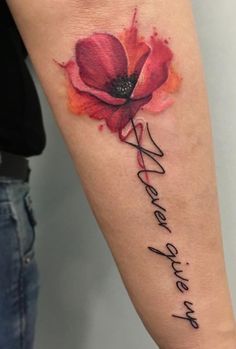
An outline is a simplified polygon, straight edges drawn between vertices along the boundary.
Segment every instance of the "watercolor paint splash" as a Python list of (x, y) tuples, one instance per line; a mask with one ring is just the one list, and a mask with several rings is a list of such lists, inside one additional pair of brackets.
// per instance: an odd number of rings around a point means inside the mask
[(101, 132), (104, 128), (104, 122), (110, 131), (117, 134), (120, 140), (130, 144), (128, 140), (133, 137), (137, 143), (137, 160), (140, 168), (146, 169), (141, 150), (146, 125), (135, 117), (140, 109), (156, 115), (162, 112), (174, 103), (173, 95), (180, 87), (181, 79), (173, 66), (173, 53), (169, 46), (168, 40), (160, 38), (156, 30), (146, 39), (138, 33), (137, 9), (135, 9), (130, 26), (116, 36), (108, 33), (94, 33), (87, 37), (79, 39), (75, 44), (74, 55), (67, 63), (59, 64), (64, 70), (68, 78), (68, 100), (69, 110), (78, 116), (86, 115), (101, 122), (98, 128)]
[(173, 54), (168, 45), (168, 41), (160, 38), (156, 31), (146, 40), (138, 34), (137, 10), (135, 10), (130, 27), (125, 29), (116, 36), (106, 33), (95, 33), (88, 37), (79, 39), (75, 46), (75, 55), (66, 63), (61, 65), (66, 71), (69, 83), (68, 88), (68, 102), (70, 111), (77, 115), (86, 115), (98, 120), (104, 120), (108, 128), (113, 132), (117, 132), (122, 140), (122, 131), (135, 116), (140, 109), (153, 113), (160, 113), (175, 102), (171, 95), (179, 89), (181, 79), (172, 66)]

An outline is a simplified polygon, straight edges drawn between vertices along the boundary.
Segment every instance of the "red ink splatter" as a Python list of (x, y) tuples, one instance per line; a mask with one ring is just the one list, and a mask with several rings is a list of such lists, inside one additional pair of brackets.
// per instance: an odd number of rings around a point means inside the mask
[[(106, 33), (95, 33), (88, 37), (77, 40), (75, 48), (75, 57), (64, 64), (60, 64), (65, 70), (69, 79), (68, 95), (70, 111), (77, 115), (86, 114), (97, 120), (105, 120), (107, 126), (112, 132), (116, 132), (122, 141), (121, 131), (133, 120), (140, 109), (146, 110), (155, 113), (161, 112), (172, 104), (173, 100), (168, 95), (176, 91), (181, 80), (175, 72), (172, 65), (173, 53), (167, 45), (168, 41), (160, 39), (156, 29), (153, 29), (153, 34), (146, 40), (139, 35), (137, 25), (137, 8), (135, 8), (130, 27), (124, 30), (117, 36)], [(142, 161), (138, 158), (139, 166), (143, 167)], [(104, 50), (110, 54), (104, 55)], [(102, 127), (98, 127), (101, 132)]]

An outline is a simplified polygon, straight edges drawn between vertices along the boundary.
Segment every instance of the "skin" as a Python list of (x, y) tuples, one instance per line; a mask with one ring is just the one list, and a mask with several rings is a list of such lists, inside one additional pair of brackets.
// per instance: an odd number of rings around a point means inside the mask
[[(199, 52), (190, 4), (187, 0), (116, 1), (116, 7), (112, 1), (32, 0), (10, 0), (8, 1), (52, 108), (57, 122), (65, 139), (81, 179), (89, 201), (114, 257), (126, 287), (137, 311), (147, 329), (157, 344), (163, 349), (193, 349), (197, 348), (232, 349), (236, 347), (235, 325), (226, 278), (221, 239), (211, 135), (207, 100)], [(73, 53), (74, 44), (80, 36), (88, 36), (94, 31), (104, 31), (115, 34), (119, 33), (123, 27), (128, 25), (135, 6), (139, 9), (139, 29), (143, 35), (149, 36), (153, 25), (166, 37), (171, 37), (170, 45), (175, 55), (175, 66), (183, 78), (181, 89), (175, 96), (176, 100), (175, 104), (160, 115), (151, 115), (140, 111), (138, 116), (145, 118), (149, 123), (153, 136), (165, 153), (162, 163), (166, 171), (164, 176), (155, 177), (155, 186), (160, 193), (163, 204), (168, 212), (169, 221), (174, 232), (171, 236), (171, 241), (177, 246), (182, 261), (190, 263), (187, 270), (190, 286), (187, 297), (180, 294), (176, 288), (173, 273), (166, 258), (150, 252), (146, 247), (151, 246), (164, 250), (170, 236), (162, 231), (153, 218), (153, 210), (144, 188), (137, 179), (137, 164), (135, 150), (123, 143), (105, 127), (103, 132), (98, 132), (98, 122), (87, 117), (76, 117), (68, 112), (65, 85), (65, 77), (60, 69), (53, 62), (53, 58), (60, 62), (67, 61)], [(170, 317), (173, 313), (184, 314), (184, 308), (180, 305), (187, 298), (193, 302), (200, 328), (195, 331), (186, 321)]]

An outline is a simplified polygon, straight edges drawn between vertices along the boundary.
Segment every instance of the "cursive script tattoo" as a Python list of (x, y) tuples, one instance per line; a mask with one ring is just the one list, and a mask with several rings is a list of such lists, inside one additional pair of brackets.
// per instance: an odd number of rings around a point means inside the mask
[[(163, 252), (153, 247), (148, 247), (148, 249), (152, 252), (164, 257), (169, 261), (174, 275), (176, 279), (176, 286), (178, 290), (182, 293), (187, 293), (189, 290), (189, 280), (185, 275), (183, 268), (184, 268), (183, 264), (178, 257), (179, 252), (175, 245), (171, 243), (167, 243), (166, 246), (167, 251)], [(194, 312), (193, 307), (193, 303), (185, 300), (183, 303), (184, 305), (187, 309), (185, 316), (176, 315), (172, 314), (173, 317), (189, 321), (189, 322), (193, 328), (197, 329), (199, 328), (199, 324), (198, 323), (197, 318), (193, 317)], [(187, 261), (185, 264), (187, 267), (189, 264)]]
[(193, 303), (188, 301), (184, 301), (184, 305), (187, 309), (185, 316), (181, 316), (172, 314), (172, 316), (176, 318), (185, 320), (189, 321), (191, 325), (194, 329), (198, 329), (199, 328), (199, 324), (198, 323), (197, 318), (193, 317), (192, 315), (194, 314), (194, 310), (192, 309)]
[[(126, 143), (135, 148), (139, 153), (142, 158), (143, 169), (137, 172), (137, 176), (145, 188), (146, 192), (151, 199), (151, 204), (155, 206), (154, 215), (158, 223), (158, 225), (166, 231), (170, 233), (172, 232), (167, 220), (167, 210), (160, 202), (160, 196), (157, 190), (150, 182), (149, 174), (162, 175), (166, 173), (164, 168), (160, 161), (160, 160), (164, 155), (164, 153), (154, 140), (149, 127), (148, 123), (145, 123), (149, 141), (153, 149), (149, 149), (140, 144), (137, 128), (137, 126), (132, 122), (136, 143), (126, 141)], [(189, 282), (189, 278), (187, 277), (185, 268), (189, 266), (188, 262), (184, 263), (181, 261), (177, 247), (172, 243), (168, 242), (165, 246), (167, 251), (162, 251), (156, 248), (149, 246), (148, 249), (152, 252), (164, 258), (169, 262), (175, 278), (176, 289), (182, 294), (186, 294), (190, 290)], [(199, 329), (198, 319), (194, 316), (195, 312), (193, 308), (194, 304), (190, 301), (184, 299), (183, 304), (186, 310), (185, 315), (180, 315), (172, 314), (172, 317), (184, 320), (189, 322), (193, 329)], [(149, 160), (149, 164), (154, 167), (147, 169), (145, 165), (145, 160)]]
[(184, 293), (184, 292), (189, 290), (188, 284), (189, 280), (188, 278), (184, 277), (184, 272), (182, 268), (182, 262), (178, 259), (178, 253), (179, 253), (175, 245), (171, 244), (172, 243), (167, 243), (166, 245), (167, 251), (166, 253), (159, 250), (153, 247), (148, 247), (150, 251), (151, 251), (157, 254), (166, 258), (170, 263), (173, 270), (174, 275), (176, 278), (176, 286), (180, 292)]
[(158, 190), (154, 186), (150, 184), (149, 175), (165, 175), (165, 170), (161, 163), (160, 164), (160, 160), (164, 155), (164, 153), (154, 140), (151, 134), (150, 129), (148, 123), (146, 123), (146, 127), (148, 138), (150, 142), (154, 149), (148, 149), (140, 144), (139, 138), (137, 132), (136, 125), (132, 122), (136, 143), (125, 141), (128, 144), (136, 149), (137, 149), (143, 160), (143, 163), (145, 163), (145, 159), (148, 159), (154, 167), (151, 169), (144, 168), (137, 173), (138, 178), (144, 186), (147, 193), (151, 200), (151, 204), (156, 208), (153, 213), (155, 218), (158, 223), (158, 225), (166, 231), (170, 233), (172, 232), (167, 219), (167, 211), (165, 207), (160, 204), (160, 196)]

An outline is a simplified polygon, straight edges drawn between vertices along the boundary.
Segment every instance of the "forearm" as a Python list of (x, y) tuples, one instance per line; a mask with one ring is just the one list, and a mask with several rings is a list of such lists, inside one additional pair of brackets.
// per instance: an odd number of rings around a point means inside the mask
[[(52, 107), (60, 128), (68, 145), (91, 205), (112, 252), (132, 300), (147, 329), (161, 348), (200, 348), (231, 349), (235, 348), (234, 323), (225, 275), (220, 228), (207, 101), (195, 32), (190, 7), (188, 1), (117, 1), (115, 5), (109, 1), (101, 2), (58, 1), (30, 1), (10, 0), (10, 4)], [(138, 26), (142, 35), (149, 37), (154, 26), (162, 37), (170, 38), (168, 46), (174, 54), (173, 65), (182, 78), (179, 89), (175, 94), (175, 103), (161, 113), (155, 114), (140, 109), (130, 123), (134, 130), (126, 138), (128, 124), (121, 130), (122, 134), (108, 126), (98, 129), (99, 121), (85, 116), (76, 116), (68, 110), (67, 92), (68, 78), (64, 64), (74, 53), (74, 47), (79, 38), (87, 37), (96, 31), (116, 35), (129, 26), (135, 5), (138, 9)], [(131, 122), (140, 119), (145, 132), (140, 140), (141, 126)]]

